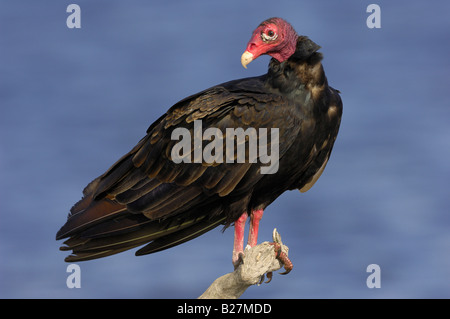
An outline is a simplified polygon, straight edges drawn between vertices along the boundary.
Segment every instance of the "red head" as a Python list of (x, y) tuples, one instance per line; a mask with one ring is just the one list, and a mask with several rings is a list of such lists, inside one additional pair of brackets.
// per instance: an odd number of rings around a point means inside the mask
[(241, 61), (242, 65), (246, 68), (247, 64), (261, 55), (268, 54), (280, 62), (287, 60), (295, 51), (297, 42), (298, 35), (290, 24), (281, 18), (270, 18), (261, 23), (254, 31), (252, 36), (247, 45), (246, 51), (242, 54)]

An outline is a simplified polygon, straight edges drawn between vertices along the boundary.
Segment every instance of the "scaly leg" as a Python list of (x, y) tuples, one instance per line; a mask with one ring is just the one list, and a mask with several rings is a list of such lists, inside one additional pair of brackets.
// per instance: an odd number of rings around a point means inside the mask
[(243, 250), (245, 223), (248, 217), (248, 216), (247, 212), (245, 212), (235, 221), (234, 226), (234, 243), (232, 261), (235, 268), (240, 264), (243, 253)]
[(283, 265), (285, 269), (285, 272), (281, 273), (280, 274), (284, 275), (289, 273), (293, 268), (293, 264), (288, 257), (281, 249), (281, 245), (278, 243), (272, 243), (270, 244), (274, 246), (276, 257)]
[(250, 227), (248, 240), (247, 244), (251, 247), (253, 247), (257, 245), (258, 233), (259, 227), (259, 223), (262, 218), (263, 214), (263, 210), (261, 208), (260, 210), (256, 210), (251, 212), (250, 221)]

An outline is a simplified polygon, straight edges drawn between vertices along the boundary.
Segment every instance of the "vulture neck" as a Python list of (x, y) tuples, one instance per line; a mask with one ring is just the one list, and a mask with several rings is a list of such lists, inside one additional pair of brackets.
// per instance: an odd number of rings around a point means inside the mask
[(299, 36), (297, 40), (297, 45), (296, 50), (289, 59), (281, 63), (274, 59), (270, 61), (267, 81), (267, 85), (282, 94), (296, 98), (299, 94), (304, 95), (305, 89), (311, 93), (311, 97), (315, 100), (319, 99), (324, 90), (328, 85), (327, 80), (321, 62), (322, 58), (322, 54), (316, 51), (321, 47), (305, 36)]

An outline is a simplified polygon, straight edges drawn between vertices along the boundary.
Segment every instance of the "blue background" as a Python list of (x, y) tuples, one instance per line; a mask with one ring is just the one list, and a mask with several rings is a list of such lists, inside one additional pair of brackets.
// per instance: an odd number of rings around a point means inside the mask
[[(246, 71), (240, 64), (240, 57), (255, 27), (266, 18), (279, 15), (291, 23), (299, 34), (307, 35), (321, 46), (325, 57), (323, 62), (330, 85), (342, 91), (344, 113), (341, 128), (330, 162), (318, 183), (306, 195), (295, 191), (285, 193), (266, 210), (260, 229), (260, 241), (271, 240), (272, 229), (276, 227), (289, 247), (294, 269), (287, 277), (275, 274), (271, 284), (248, 288), (243, 298), (450, 298), (450, 204), (449, 200), (450, 116), (449, 80), (450, 62), (450, 3), (446, 1), (375, 1), (381, 8), (381, 29), (369, 29), (366, 24), (368, 1), (137, 1), (75, 1), (81, 8), (81, 29), (68, 29), (66, 8), (72, 1), (0, 1), (0, 298), (196, 298), (217, 277), (231, 271), (232, 228), (223, 233), (218, 228), (195, 240), (155, 255), (134, 258), (134, 251), (95, 261), (81, 263), (81, 289), (67, 289), (65, 256), (54, 237), (85, 185), (104, 171), (143, 137), (148, 126), (178, 100), (208, 87), (233, 79), (266, 73), (269, 57), (264, 56), (251, 63)], [(381, 267), (381, 289), (368, 289), (366, 267), (373, 262)]]

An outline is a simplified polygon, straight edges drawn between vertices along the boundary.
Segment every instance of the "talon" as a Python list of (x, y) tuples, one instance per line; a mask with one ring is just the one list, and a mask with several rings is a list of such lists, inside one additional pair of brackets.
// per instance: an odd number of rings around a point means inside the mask
[(288, 257), (284, 252), (281, 252), (278, 258), (283, 264), (285, 269), (285, 272), (280, 273), (281, 275), (285, 275), (289, 273), (293, 268), (293, 264)]
[(260, 280), (257, 285), (260, 286), (264, 281), (265, 277), (264, 273), (260, 278)]
[(237, 259), (234, 261), (233, 262), (234, 270), (236, 270), (242, 263), (243, 265), (243, 260), (244, 254), (243, 252), (239, 252), (237, 255)]
[(271, 282), (273, 274), (272, 272), (269, 272), (266, 274), (267, 280), (265, 283), (267, 283)]
[(274, 246), (276, 257), (283, 265), (285, 270), (285, 271), (279, 274), (285, 275), (289, 273), (293, 268), (293, 264), (288, 257), (281, 249), (281, 245), (278, 243), (274, 243), (276, 242), (270, 244)]

